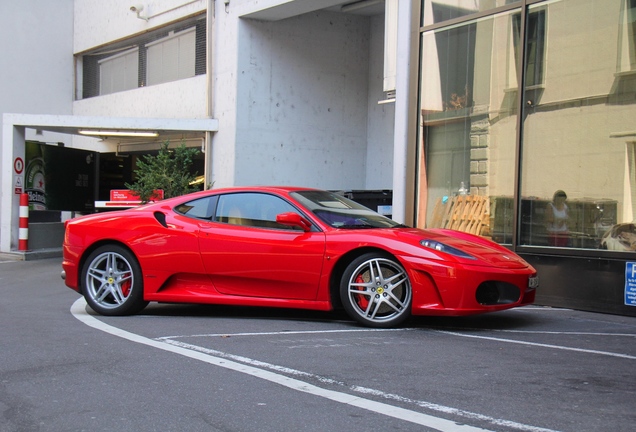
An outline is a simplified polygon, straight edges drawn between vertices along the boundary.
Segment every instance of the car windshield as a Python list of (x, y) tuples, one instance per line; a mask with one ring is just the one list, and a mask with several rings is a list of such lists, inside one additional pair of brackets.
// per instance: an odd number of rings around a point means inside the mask
[(380, 228), (391, 228), (400, 227), (401, 225), (394, 221), (371, 210), (353, 201), (335, 193), (324, 191), (313, 191), (301, 191), (293, 192), (291, 195), (324, 222), (334, 228), (351, 229)]

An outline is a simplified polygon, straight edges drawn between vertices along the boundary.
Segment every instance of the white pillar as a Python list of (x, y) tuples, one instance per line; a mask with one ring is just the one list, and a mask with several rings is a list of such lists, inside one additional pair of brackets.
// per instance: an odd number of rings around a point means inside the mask
[(419, 0), (399, 1), (398, 12), (398, 20), (395, 118), (393, 176), (393, 219), (404, 224), (414, 225), (415, 190), (415, 181), (417, 137), (417, 84), (419, 33)]
[[(25, 127), (13, 125), (11, 114), (3, 114), (2, 137), (2, 156), (0, 168), (1, 169), (0, 210), (0, 252), (9, 252), (17, 250), (18, 240), (19, 212), (19, 199), (20, 195), (15, 193), (16, 176), (22, 176), (22, 189), (24, 192), (25, 136)], [(22, 173), (18, 174), (15, 170), (14, 163), (18, 156), (22, 161)]]

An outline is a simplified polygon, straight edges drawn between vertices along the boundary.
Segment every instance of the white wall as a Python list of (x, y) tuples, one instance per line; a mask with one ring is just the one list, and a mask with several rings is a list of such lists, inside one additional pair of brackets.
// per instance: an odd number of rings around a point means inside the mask
[(44, 0), (22, 0), (18, 2), (4, 0), (0, 8), (0, 51), (2, 55), (2, 67), (0, 67), (0, 112), (67, 114), (71, 112), (73, 73), (72, 43), (73, 33), (72, 23), (73, 11), (73, 0), (59, 0), (54, 3)]
[[(0, 118), (6, 113), (49, 114), (70, 114), (72, 110), (73, 80), (73, 59), (72, 52), (73, 30), (73, 0), (57, 0), (53, 2), (45, 0), (27, 0), (15, 1), (3, 0), (0, 6), (0, 52), (2, 56), (0, 71)], [(37, 134), (35, 130), (27, 129), (23, 138), (37, 141), (70, 143), (70, 138), (66, 135), (49, 133)], [(0, 238), (0, 244), (8, 246), (11, 242), (10, 210), (5, 208), (4, 217), (0, 217), (0, 231), (5, 238)], [(3, 134), (0, 134), (0, 166), (6, 166), (2, 155), (7, 158), (24, 156), (9, 150), (14, 148), (14, 142), (3, 143)], [(13, 186), (0, 181), (0, 202), (16, 202), (18, 195), (14, 194)], [(13, 182), (14, 176), (4, 175), (3, 178)], [(2, 151), (3, 147), (7, 147), (7, 151)], [(17, 205), (12, 211), (17, 212)]]
[(267, 183), (272, 184), (296, 184), (328, 188), (364, 188), (367, 131), (368, 47), (369, 26), (367, 19), (322, 12), (308, 14), (276, 22), (243, 21), (239, 29), (239, 63), (236, 180), (238, 184)]
[(76, 101), (73, 105), (73, 115), (95, 116), (169, 118), (206, 118), (206, 75), (199, 75), (191, 78), (104, 95)]
[[(218, 38), (217, 77), (215, 113), (220, 122), (220, 131), (215, 137), (215, 186), (234, 184), (292, 184), (334, 189), (391, 188), (391, 169), (393, 122), (392, 106), (378, 106), (377, 101), (382, 99), (383, 17), (373, 18), (321, 11), (273, 22), (242, 19), (217, 11)], [(235, 132), (227, 132), (224, 128), (236, 124)], [(369, 155), (372, 159), (371, 166), (366, 165)]]
[[(74, 21), (75, 35), (73, 51), (79, 53), (134, 35), (142, 33), (187, 16), (206, 10), (207, 6), (207, 0), (200, 0), (192, 2), (188, 0), (148, 0), (140, 1), (132, 0), (128, 1), (116, 0), (76, 0), (74, 4)], [(136, 14), (130, 11), (130, 5), (141, 4), (145, 6), (140, 16), (151, 17), (148, 21), (137, 18)]]
[[(207, 0), (190, 1), (186, 0), (137, 1), (123, 2), (119, 0), (81, 0), (74, 3), (74, 25), (75, 31), (74, 50), (76, 54), (123, 39), (131, 37), (206, 10)], [(207, 82), (204, 74), (192, 78), (129, 90), (101, 96), (78, 100), (73, 103), (73, 114), (83, 116), (95, 116), (163, 118), (205, 118), (207, 105)], [(92, 138), (73, 136), (72, 147), (95, 149), (103, 151), (115, 151), (114, 142), (101, 142)], [(142, 4), (144, 8), (139, 15), (149, 17), (148, 21), (137, 18), (136, 13), (129, 11), (132, 4)]]
[[(73, 81), (73, 62), (72, 51), (73, 29), (73, 0), (60, 0), (53, 3), (45, 0), (23, 0), (18, 2), (10, 1), (3, 1), (0, 10), (0, 52), (3, 58), (0, 70), (0, 113), (57, 114), (70, 114), (72, 109)], [(46, 133), (37, 136), (34, 130), (26, 130), (26, 139), (33, 139), (47, 142), (69, 142), (68, 136)]]
[(370, 58), (369, 67), (368, 114), (366, 168), (366, 176), (365, 189), (392, 189), (393, 175), (393, 158), (395, 115), (395, 103), (378, 104), (378, 101), (386, 99), (386, 95), (383, 91), (384, 69), (384, 15), (371, 17), (370, 45), (369, 54)]
[[(214, 2), (216, 19), (214, 73), (214, 117), (219, 119), (219, 132), (213, 135), (211, 180), (216, 187), (246, 184), (298, 184), (334, 189), (390, 188), (392, 179), (393, 105), (376, 105), (382, 98), (383, 16), (373, 18), (328, 12), (315, 12), (279, 21), (258, 21), (240, 18), (249, 1), (236, 0), (227, 7), (220, 1)], [(74, 105), (74, 115), (102, 115), (158, 117), (204, 117), (206, 113), (206, 84), (204, 76), (192, 79), (77, 101)], [(130, 36), (205, 9), (207, 1), (201, 0), (146, 21), (138, 19), (129, 9), (129, 5), (116, 0), (84, 0), (75, 4), (75, 53)], [(172, 1), (145, 2), (144, 16), (188, 3), (184, 0)], [(76, 145), (86, 138), (75, 138)]]

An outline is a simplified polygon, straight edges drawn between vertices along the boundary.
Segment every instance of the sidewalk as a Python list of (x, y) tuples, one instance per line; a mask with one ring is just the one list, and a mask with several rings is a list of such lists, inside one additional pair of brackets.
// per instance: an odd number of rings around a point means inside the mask
[(0, 260), (30, 261), (35, 260), (59, 257), (62, 257), (62, 247), (58, 248), (53, 248), (41, 249), (29, 251), (20, 251), (4, 252), (0, 252)]

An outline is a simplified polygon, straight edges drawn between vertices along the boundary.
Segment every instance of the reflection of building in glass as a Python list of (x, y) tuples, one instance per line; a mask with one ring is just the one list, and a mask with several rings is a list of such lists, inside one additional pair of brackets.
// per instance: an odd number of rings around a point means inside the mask
[[(545, 227), (545, 209), (555, 190), (566, 189), (571, 216), (569, 247), (595, 249), (601, 247), (601, 238), (614, 224), (633, 221), (636, 186), (634, 147), (636, 136), (633, 120), (636, 109), (636, 39), (634, 29), (636, 2), (632, 0), (565, 0), (535, 3), (522, 10), (522, 2), (498, 1), (425, 0), (424, 4), (421, 58), (421, 130), (420, 175), (425, 177), (429, 188), (420, 194), (419, 223), (430, 225), (440, 207), (452, 214), (450, 207), (463, 201), (456, 197), (463, 182), (474, 196), (488, 197), (489, 207), (472, 216), (487, 220), (483, 232), (503, 243), (511, 243), (514, 225), (513, 208), (517, 181), (520, 189), (518, 245), (548, 246)], [(523, 92), (519, 95), (520, 70), (522, 50), (525, 54), (523, 65)], [(475, 206), (461, 209), (460, 218), (476, 210)], [(487, 13), (491, 7), (499, 7), (497, 15)], [(440, 25), (453, 18), (450, 27)]]

